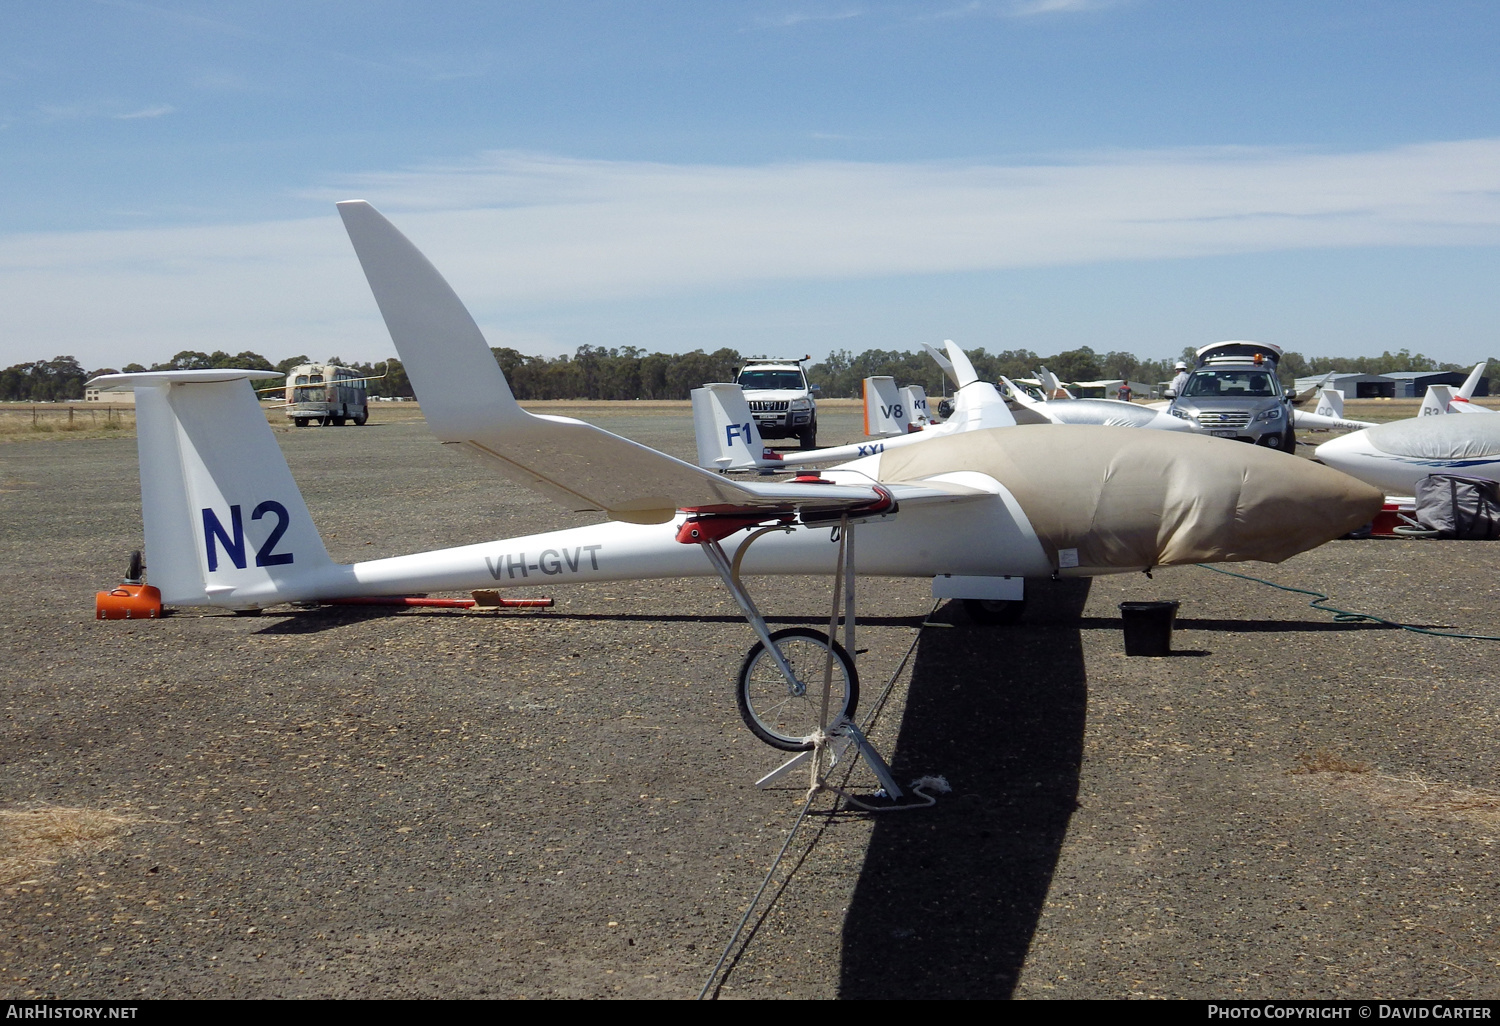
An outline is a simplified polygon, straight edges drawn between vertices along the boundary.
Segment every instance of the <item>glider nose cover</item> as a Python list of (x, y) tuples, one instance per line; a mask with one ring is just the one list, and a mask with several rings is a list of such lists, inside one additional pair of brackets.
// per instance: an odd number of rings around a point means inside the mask
[(1278, 562), (1370, 522), (1383, 504), (1383, 493), (1338, 471), (1266, 448), (1197, 435), (1066, 425), (976, 431), (881, 454), (879, 480), (889, 483), (909, 482), (957, 470), (973, 470), (993, 477), (1016, 498), (1055, 566), (1071, 566), (1075, 549), (1079, 574), (1204, 562), (1259, 561)]

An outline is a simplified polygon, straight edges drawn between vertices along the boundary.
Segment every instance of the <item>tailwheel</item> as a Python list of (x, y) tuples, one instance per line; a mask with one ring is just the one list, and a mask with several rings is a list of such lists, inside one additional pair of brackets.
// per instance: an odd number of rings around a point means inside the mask
[(814, 747), (812, 739), (820, 726), (823, 681), (830, 645), (833, 657), (827, 727), (853, 716), (858, 700), (858, 680), (854, 665), (843, 646), (815, 630), (804, 627), (790, 627), (771, 633), (770, 639), (792, 670), (797, 683), (789, 683), (763, 642), (757, 642), (748, 652), (739, 674), (736, 698), (741, 715), (749, 729), (766, 744), (787, 751), (807, 751)]

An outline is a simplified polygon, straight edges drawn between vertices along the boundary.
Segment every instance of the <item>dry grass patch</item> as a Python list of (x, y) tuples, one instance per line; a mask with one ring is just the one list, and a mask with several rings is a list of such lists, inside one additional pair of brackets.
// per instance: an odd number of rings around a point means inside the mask
[(1491, 827), (1500, 827), (1500, 791), (1466, 785), (1422, 780), (1416, 777), (1399, 777), (1377, 774), (1367, 781), (1362, 781), (1362, 788), (1372, 800), (1391, 809), (1417, 814), (1447, 816), (1470, 820)]
[(99, 810), (79, 808), (45, 807), (31, 810), (0, 810), (0, 885), (10, 885), (22, 881), (66, 856), (101, 851), (113, 845), (117, 836), (135, 821), (131, 818)]
[(1500, 829), (1500, 791), (1470, 785), (1424, 780), (1415, 776), (1403, 777), (1374, 772), (1370, 764), (1351, 760), (1325, 749), (1297, 758), (1298, 766), (1291, 771), (1294, 775), (1322, 777), (1327, 786), (1355, 794), (1366, 800), (1390, 810), (1414, 815), (1453, 818), (1492, 829)]
[(1370, 772), (1372, 767), (1367, 763), (1345, 759), (1342, 755), (1320, 748), (1315, 753), (1299, 755), (1296, 760), (1298, 765), (1290, 772), (1297, 774), (1334, 773), (1343, 774), (1361, 774)]

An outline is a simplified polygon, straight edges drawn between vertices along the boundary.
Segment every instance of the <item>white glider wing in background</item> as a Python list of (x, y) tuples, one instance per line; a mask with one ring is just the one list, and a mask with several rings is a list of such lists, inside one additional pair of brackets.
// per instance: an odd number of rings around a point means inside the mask
[(1001, 378), (1009, 389), (1013, 401), (1044, 421), (1055, 424), (1082, 424), (1186, 432), (1194, 430), (1187, 422), (1150, 407), (1118, 400), (1100, 399), (1056, 399), (1043, 402), (1034, 399), (1022, 388), (1006, 378)]

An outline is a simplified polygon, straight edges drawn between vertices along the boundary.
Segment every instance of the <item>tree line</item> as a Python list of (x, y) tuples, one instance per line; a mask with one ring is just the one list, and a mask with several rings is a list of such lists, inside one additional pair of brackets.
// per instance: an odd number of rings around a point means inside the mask
[[(730, 348), (681, 354), (650, 353), (636, 347), (604, 348), (585, 345), (572, 354), (550, 358), (526, 355), (507, 347), (492, 350), (517, 399), (687, 399), (691, 389), (707, 382), (732, 380), (746, 358)], [(287, 372), (296, 365), (313, 362), (302, 354), (273, 363), (256, 352), (239, 353), (182, 351), (169, 361), (147, 367), (137, 363), (86, 371), (72, 356), (12, 365), (0, 372), (0, 401), (62, 401), (82, 398), (84, 382), (100, 374), (141, 371), (240, 368)], [(981, 348), (966, 351), (982, 380), (1030, 377), (1043, 364), (1065, 382), (1119, 378), (1155, 384), (1172, 378), (1174, 358), (1147, 361), (1126, 352), (1099, 353), (1086, 346), (1047, 356), (1023, 349), (990, 353)], [(866, 376), (891, 375), (901, 385), (920, 384), (932, 395), (947, 391), (940, 368), (924, 351), (869, 350), (858, 354), (840, 349), (807, 370), (824, 397), (859, 397)], [(1286, 386), (1296, 378), (1331, 372), (1382, 374), (1397, 371), (1466, 371), (1470, 368), (1402, 350), (1373, 357), (1307, 357), (1288, 351), (1279, 364), (1279, 375)], [(369, 394), (382, 397), (413, 397), (413, 388), (399, 360), (390, 359), (373, 363), (345, 362), (335, 356), (321, 362), (343, 365), (368, 378)], [(1180, 358), (1192, 366), (1193, 349), (1185, 349)]]

